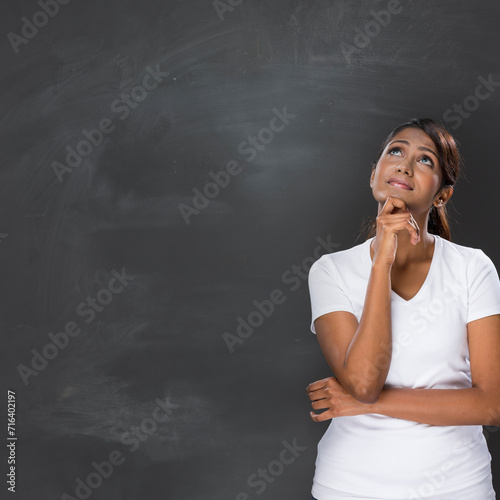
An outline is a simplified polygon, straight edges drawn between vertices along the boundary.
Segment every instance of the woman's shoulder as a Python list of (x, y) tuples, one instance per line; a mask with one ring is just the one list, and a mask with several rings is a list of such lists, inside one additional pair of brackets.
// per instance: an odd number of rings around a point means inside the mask
[(321, 257), (314, 262), (313, 267), (322, 267), (326, 269), (334, 268), (337, 270), (347, 269), (351, 266), (359, 266), (366, 261), (366, 258), (370, 259), (369, 254), (369, 245), (373, 238), (370, 238), (362, 242), (348, 248), (337, 250), (333, 252), (322, 255)]
[(482, 249), (475, 246), (466, 245), (451, 241), (437, 235), (433, 235), (440, 240), (443, 248), (443, 252), (447, 253), (449, 257), (454, 257), (463, 259), (467, 261), (474, 257), (485, 255)]
[(459, 268), (466, 268), (468, 273), (480, 272), (481, 269), (487, 268), (496, 267), (490, 256), (477, 246), (461, 244), (439, 237), (442, 244), (442, 249), (443, 257), (442, 262), (452, 269), (458, 270)]

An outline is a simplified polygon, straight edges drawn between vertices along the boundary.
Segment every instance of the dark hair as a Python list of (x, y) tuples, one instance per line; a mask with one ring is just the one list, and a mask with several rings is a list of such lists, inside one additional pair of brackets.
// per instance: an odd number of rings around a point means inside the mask
[[(440, 189), (447, 185), (454, 186), (462, 172), (462, 159), (458, 149), (458, 143), (448, 131), (440, 123), (428, 118), (412, 118), (411, 120), (396, 127), (389, 135), (384, 142), (376, 159), (371, 165), (372, 169), (376, 166), (383, 152), (394, 136), (404, 129), (411, 127), (418, 128), (425, 132), (433, 141), (437, 150), (439, 160), (439, 164), (442, 172), (442, 182)], [(451, 240), (450, 228), (449, 227), (446, 204), (441, 207), (437, 207), (433, 206), (429, 215), (427, 231), (432, 234), (436, 234), (447, 240)], [(366, 240), (376, 235), (376, 216), (372, 216), (362, 225), (361, 234), (366, 234), (365, 239)]]

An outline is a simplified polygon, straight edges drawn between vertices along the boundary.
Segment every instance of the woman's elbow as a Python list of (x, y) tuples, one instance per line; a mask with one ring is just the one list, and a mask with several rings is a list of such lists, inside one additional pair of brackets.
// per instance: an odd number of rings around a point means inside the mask
[(355, 396), (358, 401), (365, 404), (373, 404), (377, 402), (380, 396), (380, 392), (366, 391), (367, 392), (362, 392)]
[(377, 402), (380, 396), (381, 389), (377, 387), (359, 385), (351, 390), (351, 395), (359, 401), (365, 404), (373, 404)]

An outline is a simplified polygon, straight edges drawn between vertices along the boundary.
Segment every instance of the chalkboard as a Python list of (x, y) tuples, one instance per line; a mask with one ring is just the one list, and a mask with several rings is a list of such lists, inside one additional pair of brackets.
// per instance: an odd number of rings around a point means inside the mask
[[(498, 171), (500, 3), (491, 1), (195, 0), (137, 1), (3, 0), (2, 7), (0, 242), (2, 333), (2, 497), (14, 484), (15, 498), (136, 500), (309, 499), (317, 444), (329, 424), (311, 422), (305, 386), (331, 374), (311, 329), (307, 272), (317, 257), (362, 243), (361, 224), (378, 209), (369, 186), (370, 166), (384, 138), (395, 126), (415, 116), (440, 120), (458, 140), (467, 166), (449, 205), (452, 241), (483, 250), (499, 267), (500, 257), (496, 227)], [(500, 451), (498, 427), (485, 428), (496, 490), (500, 492)]]

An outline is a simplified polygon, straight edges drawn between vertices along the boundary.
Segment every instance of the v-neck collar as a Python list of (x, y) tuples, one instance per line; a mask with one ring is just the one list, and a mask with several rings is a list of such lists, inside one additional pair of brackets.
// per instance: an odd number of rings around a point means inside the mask
[[(391, 294), (398, 302), (409, 305), (413, 303), (419, 299), (426, 291), (429, 286), (429, 284), (435, 271), (434, 270), (437, 265), (436, 261), (440, 260), (442, 248), (442, 239), (439, 235), (433, 234), (434, 240), (434, 250), (430, 266), (424, 282), (418, 291), (411, 299), (407, 300), (404, 299), (391, 288)], [(365, 241), (365, 249), (364, 253), (365, 261), (371, 270), (372, 263), (370, 251), (370, 246), (375, 237), (373, 237)]]

